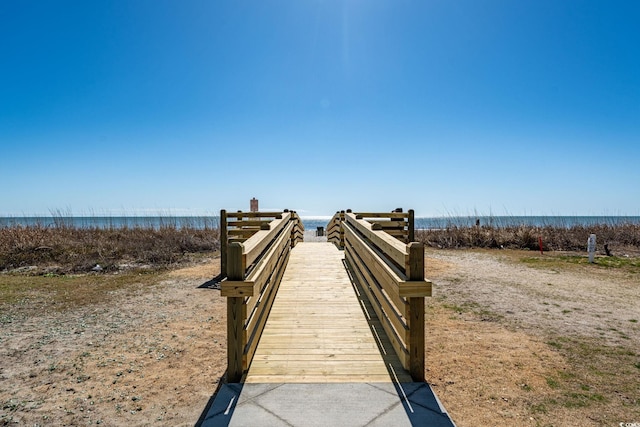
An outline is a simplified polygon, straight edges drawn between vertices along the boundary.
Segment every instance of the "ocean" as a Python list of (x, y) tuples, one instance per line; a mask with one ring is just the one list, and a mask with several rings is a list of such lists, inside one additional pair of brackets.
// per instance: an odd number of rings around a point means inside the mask
[[(45, 216), (33, 217), (0, 217), (0, 227), (27, 226), (57, 227), (62, 226), (81, 228), (121, 228), (126, 227), (133, 228), (137, 227), (158, 229), (165, 227), (190, 227), (200, 229), (217, 228), (219, 224), (219, 216), (76, 216), (69, 217), (63, 216)], [(478, 219), (481, 226), (487, 226), (501, 227), (527, 225), (544, 227), (549, 226), (568, 228), (575, 226), (636, 224), (640, 224), (640, 216), (454, 216), (450, 217), (415, 217), (415, 229), (441, 229), (450, 226), (465, 227), (474, 226)], [(314, 230), (318, 227), (326, 227), (330, 218), (303, 218), (302, 219), (306, 230)]]

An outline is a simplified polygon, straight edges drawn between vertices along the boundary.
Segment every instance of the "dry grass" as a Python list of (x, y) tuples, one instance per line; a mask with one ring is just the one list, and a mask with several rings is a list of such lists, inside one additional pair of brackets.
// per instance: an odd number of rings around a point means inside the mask
[(628, 224), (605, 224), (585, 226), (559, 227), (550, 225), (539, 227), (525, 225), (515, 226), (460, 226), (453, 224), (441, 229), (421, 230), (416, 230), (416, 238), (427, 245), (436, 248), (444, 249), (467, 248), (503, 248), (539, 250), (539, 238), (542, 238), (544, 251), (568, 251), (585, 250), (587, 240), (590, 234), (597, 234), (598, 248), (604, 254), (604, 245), (607, 244), (610, 250), (615, 254), (621, 251), (640, 250), (640, 224), (626, 223)]
[(219, 230), (215, 228), (206, 228), (178, 227), (171, 225), (159, 228), (147, 227), (93, 228), (78, 228), (60, 224), (54, 227), (36, 226), (16, 226), (0, 228), (0, 271), (31, 268), (39, 273), (63, 274), (90, 271), (98, 264), (103, 271), (115, 271), (124, 267), (139, 266), (165, 267), (191, 260), (193, 254), (216, 251), (219, 247)]
[(458, 425), (521, 425), (546, 426), (583, 425), (587, 426), (616, 425), (622, 422), (637, 422), (640, 417), (640, 364), (637, 291), (640, 284), (639, 258), (598, 257), (595, 264), (588, 264), (585, 254), (557, 253), (538, 255), (529, 251), (474, 250), (470, 251), (429, 251), (427, 273), (436, 283), (428, 312), (430, 348), (428, 352), (429, 381), (435, 383), (437, 392)]
[(219, 273), (219, 260), (204, 259), (198, 264), (181, 270), (146, 272), (127, 271), (117, 274), (87, 274), (60, 276), (33, 276), (0, 274), (0, 361), (0, 425), (98, 425), (121, 426), (166, 425), (194, 425), (222, 375), (226, 364), (225, 300), (218, 291), (197, 287)]

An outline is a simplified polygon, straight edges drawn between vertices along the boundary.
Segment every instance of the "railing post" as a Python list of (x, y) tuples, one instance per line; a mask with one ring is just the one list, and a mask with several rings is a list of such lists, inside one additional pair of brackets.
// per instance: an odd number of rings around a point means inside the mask
[[(425, 367), (425, 302), (424, 297), (409, 297), (409, 346), (409, 371), (414, 381), (423, 382), (425, 379), (424, 373)], [(409, 261), (406, 267), (406, 274), (408, 279), (412, 281), (419, 281), (424, 280), (424, 246), (422, 243), (412, 242), (408, 244), (409, 254)]]
[(408, 242), (406, 243), (414, 242), (415, 240), (415, 214), (413, 209), (408, 210)]
[[(227, 382), (231, 383), (240, 382), (244, 369), (244, 363), (243, 363), (245, 343), (244, 340), (244, 325), (246, 318), (246, 306), (244, 303), (244, 297), (227, 297), (227, 357), (228, 361), (227, 378)], [(231, 281), (243, 281), (246, 268), (243, 256), (243, 244), (235, 242), (228, 246), (227, 260), (228, 278)]]
[(223, 278), (227, 276), (227, 247), (228, 243), (227, 220), (227, 215), (226, 210), (222, 209), (220, 212), (220, 231), (219, 235), (220, 241), (220, 250), (221, 264), (220, 277)]
[[(344, 230), (343, 226), (345, 219), (345, 212), (343, 209), (340, 213), (340, 227), (339, 231), (340, 237), (340, 249), (344, 249), (345, 247), (345, 243)], [(352, 212), (351, 209), (348, 209), (347, 212), (350, 213)]]

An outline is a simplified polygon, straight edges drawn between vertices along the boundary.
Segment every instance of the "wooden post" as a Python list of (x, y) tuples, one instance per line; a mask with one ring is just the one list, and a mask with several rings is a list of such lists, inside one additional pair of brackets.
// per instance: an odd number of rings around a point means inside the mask
[[(244, 371), (244, 349), (246, 345), (244, 341), (244, 325), (246, 318), (246, 306), (244, 303), (244, 297), (227, 297), (227, 357), (228, 361), (227, 378), (227, 382), (231, 383), (240, 382)], [(246, 269), (245, 260), (243, 256), (243, 244), (235, 242), (228, 246), (227, 263), (227, 271), (229, 280), (236, 281), (240, 281), (244, 280), (244, 274)]]
[(246, 317), (246, 307), (243, 297), (227, 297), (227, 361), (228, 359), (227, 380), (228, 383), (235, 383), (240, 382), (244, 371), (243, 361), (245, 345), (243, 339), (244, 320)]
[[(340, 234), (339, 232), (340, 238), (339, 246), (340, 250), (345, 248), (345, 243), (344, 230), (343, 226), (345, 219), (345, 212), (343, 209), (340, 213)], [(347, 212), (350, 213), (352, 212), (351, 209), (348, 209)]]
[[(414, 381), (423, 382), (425, 379), (424, 373), (425, 369), (425, 304), (424, 297), (409, 297), (409, 314), (408, 318), (409, 322), (409, 371)], [(424, 280), (424, 245), (416, 242), (412, 242), (408, 244), (409, 254), (409, 261), (406, 267), (406, 274), (409, 280), (414, 281)]]
[(227, 276), (227, 247), (228, 243), (227, 222), (227, 217), (226, 210), (222, 209), (220, 212), (220, 231), (219, 235), (220, 241), (220, 252), (221, 264), (220, 277), (223, 278)]
[(411, 209), (408, 212), (409, 216), (408, 217), (408, 242), (406, 243), (414, 242), (415, 240), (415, 216), (414, 211), (415, 210)]

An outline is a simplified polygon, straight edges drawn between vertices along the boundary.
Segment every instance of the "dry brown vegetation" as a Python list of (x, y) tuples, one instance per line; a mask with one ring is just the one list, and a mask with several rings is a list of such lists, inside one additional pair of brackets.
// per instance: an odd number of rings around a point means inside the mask
[(214, 228), (177, 227), (172, 225), (160, 227), (82, 228), (68, 226), (61, 224), (53, 227), (36, 226), (16, 226), (0, 228), (0, 270), (12, 270), (20, 268), (37, 273), (54, 273), (58, 274), (90, 271), (99, 265), (101, 270), (112, 271), (134, 267), (165, 267), (190, 261), (193, 254), (216, 251), (219, 247), (219, 230)]
[(544, 251), (573, 251), (585, 249), (587, 240), (590, 234), (597, 234), (599, 250), (603, 253), (605, 243), (614, 255), (624, 251), (640, 251), (640, 224), (603, 224), (587, 226), (560, 227), (551, 225), (539, 227), (525, 225), (515, 226), (491, 226), (487, 225), (475, 227), (459, 226), (454, 223), (442, 229), (424, 230), (416, 230), (416, 238), (430, 247), (445, 249), (468, 248), (502, 248), (539, 250), (539, 238), (542, 238)]

